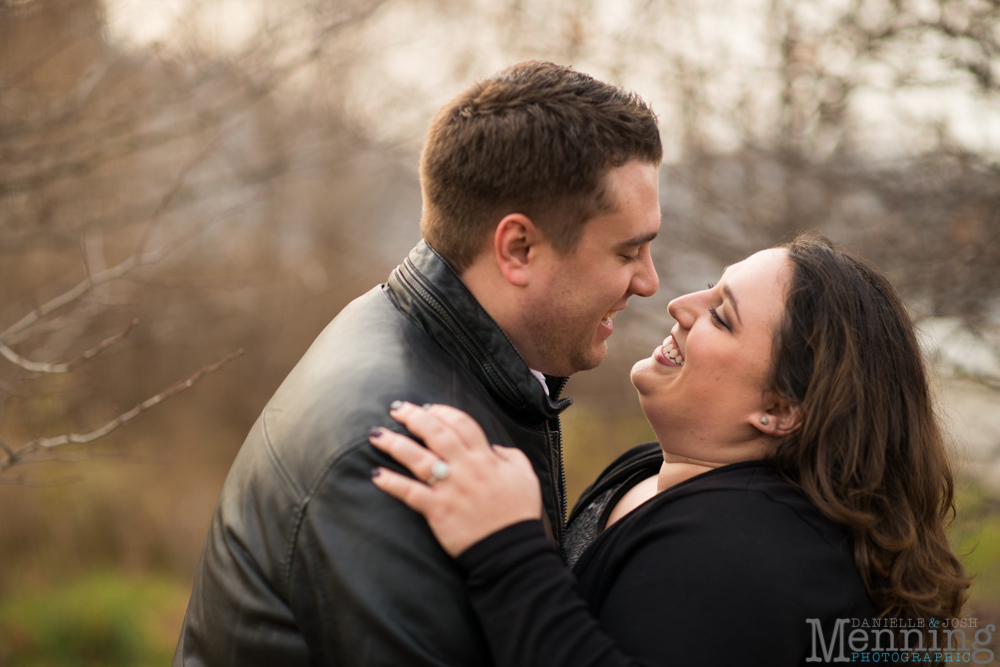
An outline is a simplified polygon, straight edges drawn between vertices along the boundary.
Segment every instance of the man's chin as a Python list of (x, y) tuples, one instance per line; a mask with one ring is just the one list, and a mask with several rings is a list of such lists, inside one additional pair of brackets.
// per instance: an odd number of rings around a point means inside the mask
[(574, 359), (573, 368), (572, 373), (594, 369), (600, 365), (605, 359), (607, 355), (607, 345), (604, 341), (593, 347), (585, 353)]

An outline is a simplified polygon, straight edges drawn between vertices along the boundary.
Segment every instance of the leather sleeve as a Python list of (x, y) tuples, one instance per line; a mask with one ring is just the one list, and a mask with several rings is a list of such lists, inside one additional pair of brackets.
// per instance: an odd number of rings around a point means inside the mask
[(331, 466), (305, 504), (295, 540), (290, 575), (290, 605), (314, 660), (320, 665), (409, 666), (470, 666), (491, 664), (484, 639), (466, 593), (463, 571), (440, 547), (422, 517), (375, 487), (369, 473), (376, 464), (402, 470), (365, 441), (355, 446)]

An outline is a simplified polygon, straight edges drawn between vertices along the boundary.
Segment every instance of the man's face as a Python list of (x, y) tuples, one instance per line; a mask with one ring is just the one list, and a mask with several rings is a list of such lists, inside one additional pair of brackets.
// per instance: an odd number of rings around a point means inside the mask
[(548, 374), (562, 376), (597, 367), (606, 356), (608, 339), (613, 331), (613, 319), (616, 313), (625, 308), (630, 295), (650, 296), (657, 291), (658, 281), (649, 250), (650, 241), (656, 236), (660, 223), (656, 165), (631, 160), (623, 166), (610, 169), (605, 178), (606, 194), (613, 205), (612, 209), (587, 221), (578, 244), (567, 255), (560, 255), (547, 243), (538, 248), (542, 269), (538, 282), (533, 283), (526, 298), (523, 323), (532, 347), (531, 354), (525, 356), (531, 366)]

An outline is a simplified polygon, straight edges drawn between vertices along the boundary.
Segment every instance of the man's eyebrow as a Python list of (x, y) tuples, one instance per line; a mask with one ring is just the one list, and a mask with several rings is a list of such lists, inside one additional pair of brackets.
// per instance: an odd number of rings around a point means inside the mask
[(725, 297), (729, 299), (730, 303), (731, 303), (737, 320), (740, 320), (737, 303), (735, 298), (731, 290), (727, 284), (722, 287), (722, 291)]
[(657, 237), (658, 232), (652, 232), (650, 233), (644, 234), (622, 242), (618, 244), (619, 248), (638, 246), (648, 243)]

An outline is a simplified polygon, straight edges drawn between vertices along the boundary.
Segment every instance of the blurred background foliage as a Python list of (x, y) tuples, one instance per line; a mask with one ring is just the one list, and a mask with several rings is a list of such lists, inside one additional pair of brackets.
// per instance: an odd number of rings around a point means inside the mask
[[(961, 479), (961, 504), (952, 534), (977, 580), (968, 614), (996, 622), (1000, 615), (1000, 192), (1000, 8), (994, 0), (489, 0), (0, 0), (0, 500), (0, 665), (168, 665), (208, 523), (229, 464), (265, 402), (324, 325), (350, 300), (379, 283), (419, 238), (420, 197), (415, 165), (432, 113), (463, 85), (527, 57), (551, 59), (640, 92), (658, 111), (667, 155), (660, 175), (664, 228), (652, 247), (661, 279), (660, 292), (623, 312), (605, 365), (572, 379), (567, 391), (577, 402), (564, 418), (570, 495), (575, 497), (603, 466), (631, 444), (651, 438), (628, 380), (628, 367), (661, 341), (671, 323), (665, 307), (670, 298), (715, 280), (725, 265), (803, 229), (817, 228), (880, 264), (902, 291), (926, 339)], [(246, 355), (92, 443), (43, 446), (66, 434), (86, 435), (240, 348)]]

